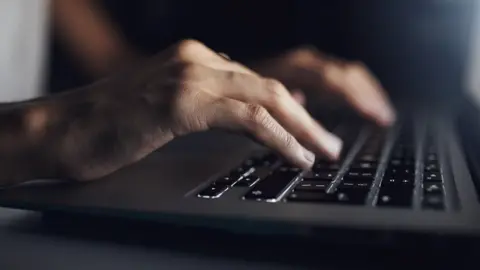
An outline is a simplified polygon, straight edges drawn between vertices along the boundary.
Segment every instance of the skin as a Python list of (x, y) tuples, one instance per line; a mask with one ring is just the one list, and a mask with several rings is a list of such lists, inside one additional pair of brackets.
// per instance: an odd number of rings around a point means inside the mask
[[(336, 159), (340, 153), (342, 142), (313, 119), (300, 103), (303, 95), (296, 92), (293, 96), (282, 83), (277, 80), (261, 76), (256, 72), (217, 53), (196, 40), (185, 40), (174, 45), (142, 64), (84, 87), (63, 93), (25, 102), (6, 104), (0, 110), (0, 185), (11, 185), (38, 178), (53, 178), (85, 181), (98, 179), (139, 160), (175, 138), (194, 132), (199, 132), (211, 129), (220, 129), (247, 134), (280, 154), (293, 164), (306, 169), (311, 167), (316, 154)], [(388, 103), (372, 80), (362, 72), (351, 75), (351, 68), (331, 71), (337, 67), (326, 67), (308, 72), (324, 72), (316, 80), (325, 80), (322, 84), (335, 86), (332, 91), (344, 91), (340, 94), (362, 111), (362, 102), (348, 95), (354, 91), (351, 85), (359, 85), (360, 94), (366, 94), (380, 104), (372, 107), (380, 109), (364, 112), (386, 126), (394, 120), (383, 121), (390, 112), (381, 111)]]
[(131, 63), (142, 59), (141, 55), (137, 53), (135, 49), (130, 46), (115, 24), (111, 21), (109, 17), (99, 4), (98, 0), (53, 0), (51, 3), (52, 19), (55, 30), (61, 40), (67, 49), (74, 57), (79, 65), (93, 78), (100, 78), (116, 72), (119, 67), (127, 66)]
[[(308, 98), (322, 103), (321, 98), (326, 99), (330, 99), (336, 96), (346, 101), (366, 118), (374, 121), (381, 126), (390, 126), (395, 120), (395, 112), (381, 84), (367, 67), (363, 63), (359, 62), (346, 61), (320, 52), (314, 47), (310, 46), (303, 46), (286, 52), (278, 57), (257, 63), (254, 71), (256, 71), (264, 76), (276, 78), (284, 84), (288, 89), (302, 89), (306, 93)], [(301, 95), (301, 93), (296, 93), (296, 95)], [(302, 99), (306, 96), (301, 97), (297, 97)]]

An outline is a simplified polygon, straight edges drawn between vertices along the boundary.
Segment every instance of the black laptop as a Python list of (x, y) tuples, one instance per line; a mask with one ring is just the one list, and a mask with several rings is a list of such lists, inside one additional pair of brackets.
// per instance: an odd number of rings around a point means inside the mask
[[(468, 39), (451, 44), (464, 43), (460, 48), (454, 47), (463, 57), (460, 78), (446, 85), (442, 72), (417, 82), (399, 83), (397, 87), (404, 87), (406, 95), (396, 93), (394, 102), (398, 110), (398, 122), (390, 129), (382, 129), (344, 110), (313, 113), (346, 143), (340, 159), (337, 163), (318, 156), (312, 171), (304, 171), (287, 163), (279, 156), (243, 137), (215, 131), (191, 135), (178, 139), (141, 161), (98, 181), (85, 183), (45, 183), (39, 181), (0, 191), (0, 206), (47, 212), (83, 214), (222, 228), (258, 233), (305, 234), (323, 234), (327, 229), (375, 233), (480, 236), (480, 82), (480, 20), (471, 20)], [(442, 41), (452, 30), (447, 22), (441, 27), (445, 32), (427, 35), (429, 23), (425, 23), (411, 29), (432, 39), (436, 37), (439, 47), (446, 46)], [(462, 1), (437, 1), (443, 14), (473, 7)], [(412, 70), (417, 66), (415, 59), (410, 59)], [(396, 81), (402, 82), (402, 73), (397, 73)]]

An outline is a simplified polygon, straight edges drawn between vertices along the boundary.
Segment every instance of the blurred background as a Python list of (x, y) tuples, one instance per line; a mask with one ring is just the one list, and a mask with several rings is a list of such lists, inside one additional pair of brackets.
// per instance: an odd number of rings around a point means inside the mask
[(224, 52), (237, 61), (246, 62), (271, 56), (298, 45), (312, 44), (322, 51), (344, 58), (364, 61), (392, 95), (409, 93), (416, 94), (447, 93), (458, 91), (465, 66), (465, 58), (468, 51), (468, 38), (474, 11), (475, 0), (284, 0), (269, 1), (233, 0), (228, 1), (210, 0), (197, 1), (193, 0), (144, 0), (126, 1), (104, 0), (53, 0), (52, 10), (53, 28), (51, 35), (47, 89), (57, 92), (88, 83), (136, 60), (151, 55), (184, 38), (196, 38), (217, 51)]

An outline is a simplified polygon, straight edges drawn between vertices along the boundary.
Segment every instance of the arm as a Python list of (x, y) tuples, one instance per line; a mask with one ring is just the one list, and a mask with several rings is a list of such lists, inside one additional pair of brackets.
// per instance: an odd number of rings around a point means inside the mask
[(55, 0), (52, 2), (53, 12), (53, 22), (61, 38), (75, 57), (93, 76), (98, 77), (111, 73), (116, 66), (136, 59), (136, 53), (126, 42), (116, 27), (109, 19), (107, 15), (97, 4), (97, 0)]
[(246, 132), (290, 161), (293, 165), (307, 169), (312, 166), (316, 153), (337, 159), (341, 148), (341, 141), (316, 122), (288, 93), (284, 86), (277, 81), (264, 78), (240, 65), (224, 59), (215, 52), (196, 41), (183, 41), (151, 59), (141, 67), (103, 80), (89, 86), (48, 97), (9, 105), (0, 111), (0, 185), (11, 185), (34, 179), (44, 178), (84, 180), (98, 179), (141, 159), (176, 137), (196, 132), (219, 128), (241, 133)]
[(14, 185), (29, 180), (42, 178), (47, 179), (69, 178), (71, 174), (67, 170), (66, 163), (62, 163), (62, 149), (65, 144), (61, 142), (74, 134), (68, 133), (69, 126), (75, 118), (87, 120), (87, 116), (91, 114), (90, 109), (86, 107), (81, 113), (73, 114), (76, 109), (67, 107), (75, 99), (85, 95), (86, 91), (81, 89), (82, 95), (71, 93), (28, 101), (11, 103), (2, 103), (0, 109), (0, 187)]
[[(136, 161), (173, 138), (170, 132), (158, 123), (163, 122), (163, 117), (153, 118), (151, 114), (152, 108), (145, 105), (141, 98), (134, 93), (129, 93), (127, 89), (123, 89), (123, 94), (118, 93), (114, 83), (109, 82), (99, 83), (57, 95), (18, 103), (3, 103), (0, 114), (0, 187), (13, 185), (35, 179), (92, 180), (106, 175), (126, 165)], [(156, 136), (155, 142), (151, 142), (148, 136)], [(155, 106), (165, 107), (160, 100)]]
[(44, 132), (46, 124), (50, 121), (46, 112), (50, 110), (51, 105), (46, 105), (50, 102), (33, 101), (31, 102), (9, 103), (2, 103), (0, 109), (0, 150), (0, 187), (17, 184), (27, 180), (38, 178), (47, 178), (56, 177), (56, 163), (53, 152), (42, 152), (48, 147), (46, 143), (48, 139), (44, 138)]

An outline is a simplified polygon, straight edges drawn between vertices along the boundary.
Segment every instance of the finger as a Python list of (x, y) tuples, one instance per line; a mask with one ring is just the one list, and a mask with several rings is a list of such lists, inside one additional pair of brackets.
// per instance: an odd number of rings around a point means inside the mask
[(277, 81), (243, 74), (242, 73), (227, 73), (220, 88), (221, 95), (248, 103), (261, 105), (266, 108), (279, 123), (305, 146), (317, 153), (325, 155), (333, 159), (337, 159), (340, 153), (342, 143), (340, 139), (319, 125), (299, 103), (295, 101), (282, 84)]
[(270, 115), (266, 109), (258, 105), (248, 104), (237, 100), (226, 98), (220, 98), (213, 107), (208, 120), (209, 127), (223, 128), (236, 131), (245, 131), (254, 136), (257, 140), (278, 153), (291, 163), (296, 166), (306, 169), (310, 169), (315, 159), (315, 155), (306, 149), (288, 132)]
[(291, 93), (293, 99), (299, 103), (300, 105), (305, 106), (306, 102), (306, 99), (305, 95), (302, 91), (298, 89), (293, 89)]
[(227, 60), (230, 61), (231, 59), (227, 54), (220, 52), (218, 54)]
[(391, 125), (395, 120), (395, 114), (393, 108), (385, 94), (385, 92), (378, 82), (373, 77), (362, 65), (352, 64), (342, 66), (333, 64), (324, 69), (324, 77), (328, 86), (341, 95), (353, 106), (364, 115), (369, 118), (374, 120), (379, 124), (383, 126)]
[(365, 79), (365, 84), (370, 88), (373, 95), (375, 95), (374, 100), (377, 100), (377, 104), (381, 104), (377, 110), (384, 113), (378, 114), (378, 119), (385, 125), (389, 125), (393, 123), (396, 119), (396, 115), (392, 105), (383, 87), (380, 82), (376, 79), (368, 69), (364, 69)]

